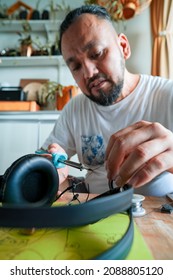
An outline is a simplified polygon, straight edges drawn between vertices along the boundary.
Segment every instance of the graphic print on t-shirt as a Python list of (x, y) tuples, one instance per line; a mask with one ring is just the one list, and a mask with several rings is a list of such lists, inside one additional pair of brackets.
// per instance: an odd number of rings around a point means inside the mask
[(93, 135), (91, 136), (81, 136), (82, 144), (82, 152), (84, 163), (86, 163), (88, 165), (96, 166), (104, 163), (105, 150), (103, 141), (103, 137), (100, 135)]

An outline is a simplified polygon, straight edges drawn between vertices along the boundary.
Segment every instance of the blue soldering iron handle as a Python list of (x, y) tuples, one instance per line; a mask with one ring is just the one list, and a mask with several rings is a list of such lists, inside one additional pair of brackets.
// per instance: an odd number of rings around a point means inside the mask
[(62, 168), (66, 166), (67, 165), (61, 162), (64, 161), (68, 159), (68, 158), (67, 154), (63, 153), (53, 153), (52, 156), (52, 161), (55, 167), (58, 168)]
[[(67, 154), (63, 153), (53, 153), (52, 156), (52, 162), (57, 169), (62, 168), (66, 166), (67, 165), (61, 162), (64, 161), (68, 159), (68, 158)], [(35, 153), (39, 155), (50, 154), (50, 153), (45, 150), (37, 150)]]

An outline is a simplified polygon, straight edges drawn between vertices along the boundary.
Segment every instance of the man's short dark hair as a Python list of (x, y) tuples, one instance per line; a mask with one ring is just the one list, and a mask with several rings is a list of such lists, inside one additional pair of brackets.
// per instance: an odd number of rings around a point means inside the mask
[(71, 24), (75, 22), (76, 20), (80, 15), (88, 13), (88, 14), (92, 14), (101, 19), (103, 19), (107, 20), (111, 22), (111, 18), (109, 14), (105, 8), (101, 6), (97, 5), (84, 5), (80, 7), (73, 10), (69, 12), (60, 26), (60, 33), (59, 46), (59, 50), (61, 54), (61, 45), (62, 37), (65, 31), (69, 28)]

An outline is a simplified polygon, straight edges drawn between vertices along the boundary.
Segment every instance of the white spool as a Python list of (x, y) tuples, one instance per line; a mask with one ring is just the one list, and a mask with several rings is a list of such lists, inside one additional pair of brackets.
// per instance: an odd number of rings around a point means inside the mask
[(142, 216), (146, 214), (146, 210), (142, 207), (142, 201), (146, 198), (142, 195), (136, 194), (134, 194), (132, 200), (132, 213), (134, 217), (138, 217)]

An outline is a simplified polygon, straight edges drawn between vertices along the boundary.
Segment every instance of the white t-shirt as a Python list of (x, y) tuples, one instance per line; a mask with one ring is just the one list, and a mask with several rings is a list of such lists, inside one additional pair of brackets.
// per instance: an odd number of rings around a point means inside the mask
[[(139, 83), (133, 92), (121, 101), (110, 106), (101, 106), (89, 100), (83, 93), (74, 98), (65, 106), (50, 135), (44, 143), (43, 147), (45, 150), (50, 143), (57, 143), (62, 146), (70, 158), (72, 156), (77, 153), (80, 162), (95, 171), (89, 171), (86, 176), (86, 181), (89, 185), (90, 192), (97, 193), (101, 193), (108, 190), (108, 184), (106, 171), (104, 165), (104, 160), (105, 152), (110, 136), (119, 130), (128, 126), (138, 121), (143, 120), (160, 123), (167, 128), (173, 131), (173, 81), (164, 79), (159, 77), (155, 77), (141, 74)], [(159, 176), (149, 184), (138, 189), (138, 192), (143, 193), (145, 195), (164, 195), (169, 192), (173, 191), (173, 175), (167, 172), (165, 172)]]

